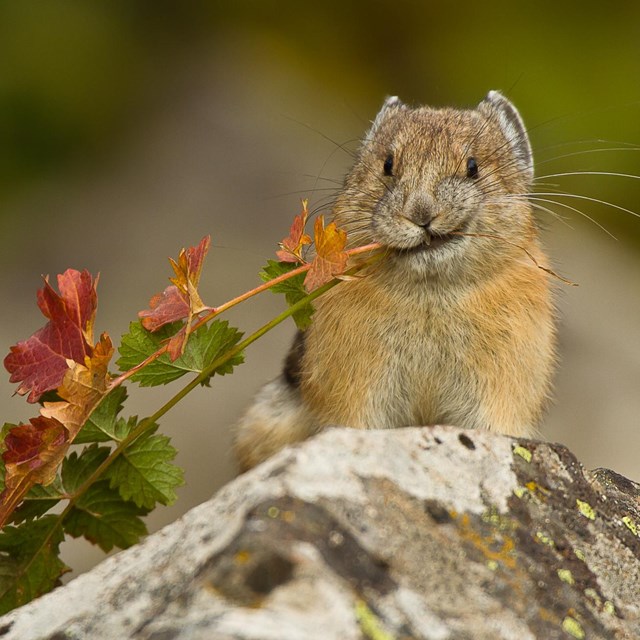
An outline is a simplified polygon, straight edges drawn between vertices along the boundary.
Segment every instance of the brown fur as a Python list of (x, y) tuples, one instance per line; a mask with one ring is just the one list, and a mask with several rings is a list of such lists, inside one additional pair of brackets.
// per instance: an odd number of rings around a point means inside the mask
[[(348, 230), (351, 245), (377, 241), (388, 247), (389, 255), (364, 278), (340, 284), (318, 300), (312, 325), (290, 355), (287, 368), (296, 372), (295, 383), (282, 377), (268, 384), (238, 426), (235, 449), (242, 469), (249, 468), (287, 444), (301, 440), (328, 425), (339, 424), (361, 429), (444, 423), (521, 436), (532, 435), (541, 418), (549, 392), (554, 363), (554, 319), (547, 275), (522, 250), (526, 249), (541, 265), (547, 261), (540, 247), (530, 205), (520, 194), (528, 192), (533, 173), (531, 153), (525, 130), (514, 106), (494, 91), (474, 110), (410, 109), (392, 98), (385, 104), (366, 139), (333, 209), (336, 221)], [(466, 166), (470, 156), (477, 160), (478, 178), (468, 177)], [(382, 169), (389, 156), (393, 161), (392, 176)], [(476, 236), (446, 235), (459, 230)]]

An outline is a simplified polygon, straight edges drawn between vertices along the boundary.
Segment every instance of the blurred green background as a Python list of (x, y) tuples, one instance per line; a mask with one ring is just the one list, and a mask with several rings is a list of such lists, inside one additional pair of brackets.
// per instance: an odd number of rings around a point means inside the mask
[[(640, 174), (640, 3), (386, 2), (172, 2), (168, 1), (46, 2), (3, 0), (0, 4), (0, 215), (2, 320), (0, 334), (5, 350), (44, 323), (34, 303), (41, 274), (56, 274), (71, 266), (101, 273), (97, 331), (107, 330), (116, 341), (151, 295), (163, 288), (170, 273), (166, 258), (211, 232), (214, 244), (203, 273), (203, 298), (216, 305), (255, 285), (259, 269), (285, 234), (302, 196), (318, 207), (329, 196), (351, 160), (340, 145), (353, 149), (386, 95), (396, 94), (409, 103), (473, 106), (491, 89), (501, 89), (515, 102), (530, 129), (539, 175), (581, 170)], [(580, 214), (557, 206), (566, 223), (541, 213), (541, 220), (556, 269), (581, 287), (557, 287), (561, 332), (561, 360), (555, 400), (543, 430), (544, 437), (566, 443), (588, 467), (607, 466), (640, 481), (640, 217), (586, 200), (562, 200), (606, 227), (617, 241)], [(229, 428), (257, 388), (277, 372), (294, 330), (291, 324), (271, 333), (247, 353), (247, 363), (234, 374), (190, 395), (162, 424), (179, 449), (187, 480), (176, 507), (161, 509), (149, 518), (154, 529), (210, 495), (234, 474)], [(611, 176), (549, 177), (561, 189), (640, 212), (640, 179)], [(230, 316), (244, 331), (251, 331), (282, 309), (283, 301), (268, 294)], [(35, 414), (3, 376), (0, 393), (3, 420), (16, 421)], [(171, 390), (132, 390), (128, 413), (148, 414)], [(83, 569), (101, 555), (80, 542), (65, 547), (70, 565)]]

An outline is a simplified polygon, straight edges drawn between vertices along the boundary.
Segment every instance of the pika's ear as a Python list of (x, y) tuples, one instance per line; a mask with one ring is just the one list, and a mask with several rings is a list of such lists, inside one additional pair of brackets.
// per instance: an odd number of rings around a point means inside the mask
[(365, 137), (365, 140), (370, 140), (373, 138), (383, 122), (390, 115), (406, 108), (397, 96), (388, 96), (385, 100), (372, 125)]
[(516, 107), (498, 91), (490, 91), (478, 107), (479, 111), (496, 120), (510, 145), (520, 167), (524, 171), (528, 183), (532, 180), (534, 175), (533, 156), (531, 147), (524, 123)]

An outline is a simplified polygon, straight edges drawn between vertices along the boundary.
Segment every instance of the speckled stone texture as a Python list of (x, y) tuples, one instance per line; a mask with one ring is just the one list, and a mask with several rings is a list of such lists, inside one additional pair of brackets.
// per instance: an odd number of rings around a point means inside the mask
[(283, 453), (226, 486), (212, 499), (132, 549), (114, 556), (60, 589), (0, 619), (1, 640), (130, 638), (155, 640), (302, 639), (342, 640), (423, 638), (437, 640), (640, 638), (640, 486), (608, 470), (587, 472), (563, 446), (444, 427), (367, 431), (334, 429)]

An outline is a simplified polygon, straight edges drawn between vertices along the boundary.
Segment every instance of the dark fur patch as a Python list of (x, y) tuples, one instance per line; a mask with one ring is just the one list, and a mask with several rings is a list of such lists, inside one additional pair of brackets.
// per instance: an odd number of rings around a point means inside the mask
[(302, 360), (305, 353), (304, 332), (298, 331), (284, 363), (283, 375), (286, 382), (292, 387), (297, 389), (300, 385), (301, 379)]

